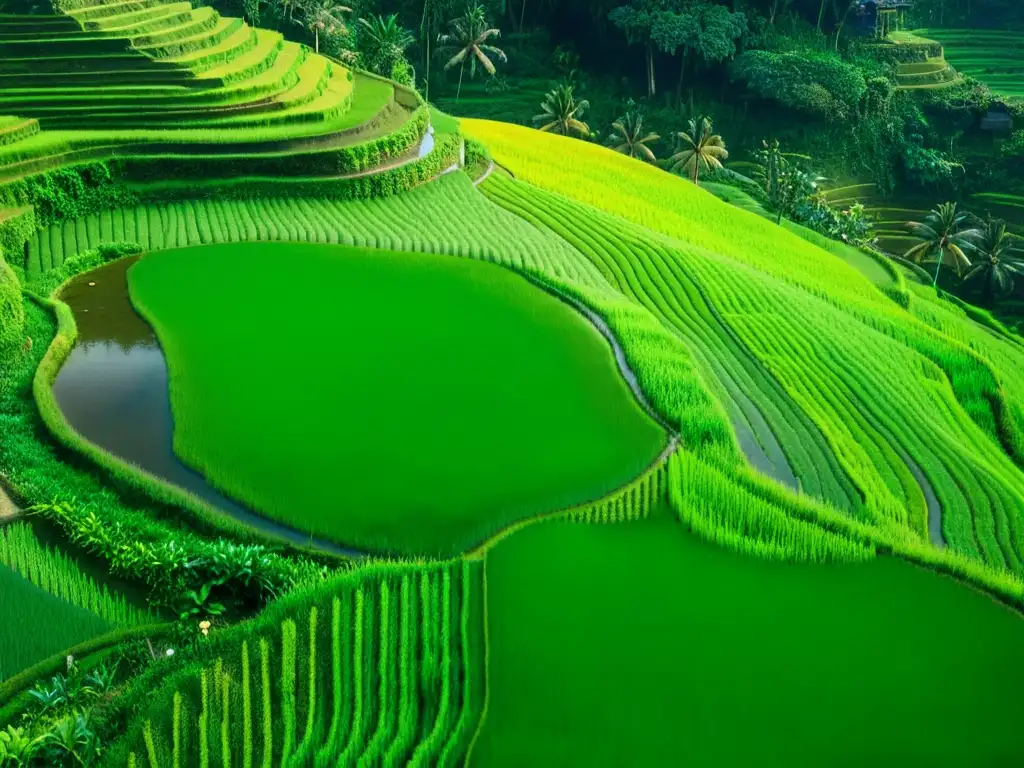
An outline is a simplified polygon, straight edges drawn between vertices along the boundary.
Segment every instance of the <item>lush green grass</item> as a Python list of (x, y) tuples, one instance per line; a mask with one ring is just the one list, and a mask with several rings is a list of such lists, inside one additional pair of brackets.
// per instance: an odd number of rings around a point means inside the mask
[(499, 544), (487, 557), (490, 706), (471, 763), (482, 766), (613, 766), (698, 765), (719, 766), (1012, 765), (1022, 757), (1013, 698), (1024, 682), (1024, 625), (1019, 616), (955, 581), (889, 558), (841, 566), (782, 565), (737, 555), (699, 541), (665, 516), (659, 519), (613, 526), (550, 523), (535, 525)]
[(0, 567), (0, 681), (64, 649), (93, 638), (113, 629), (114, 625), (87, 610), (53, 596), (7, 567)]
[(151, 254), (129, 272), (133, 301), (153, 323), (170, 362), (176, 451), (216, 484), (271, 517), (346, 544), (409, 553), (451, 553), (469, 547), (513, 521), (596, 498), (635, 477), (660, 451), (666, 436), (639, 408), (616, 368), (608, 343), (579, 314), (509, 271), (477, 261), (331, 247), (281, 244), (190, 249)]

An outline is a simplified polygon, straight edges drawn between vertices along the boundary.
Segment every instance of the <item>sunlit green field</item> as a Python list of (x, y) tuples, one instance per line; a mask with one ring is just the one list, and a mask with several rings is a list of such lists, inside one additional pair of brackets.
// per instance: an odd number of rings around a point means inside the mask
[(1024, 96), (1024, 31), (1008, 29), (1001, 30), (957, 29), (928, 29), (920, 33), (943, 44), (946, 58), (960, 72), (983, 81), (998, 93), (1008, 96)]
[(950, 579), (888, 557), (860, 564), (801, 566), (764, 562), (703, 543), (662, 512), (649, 521), (613, 526), (546, 523), (532, 526), (494, 547), (487, 559), (490, 700), (486, 720), (471, 762), (481, 766), (793, 766), (1012, 765), (1019, 752), (1014, 697), (1024, 683), (1024, 624), (1015, 613)]
[(510, 271), (479, 261), (328, 246), (262, 243), (225, 245), (160, 252), (146, 257), (129, 272), (133, 301), (154, 326), (169, 359), (176, 453), (220, 487), (258, 511), (307, 532), (345, 544), (407, 554), (452, 553), (470, 548), (512, 521), (597, 498), (639, 474), (664, 447), (663, 431), (642, 411), (619, 374), (608, 343), (580, 314)]

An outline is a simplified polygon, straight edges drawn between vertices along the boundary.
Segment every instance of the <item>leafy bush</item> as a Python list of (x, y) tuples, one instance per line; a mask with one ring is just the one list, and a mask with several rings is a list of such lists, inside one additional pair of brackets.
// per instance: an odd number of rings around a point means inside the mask
[(55, 221), (96, 213), (104, 209), (132, 203), (135, 199), (134, 194), (120, 183), (117, 165), (99, 162), (70, 166), (27, 177), (0, 187), (0, 205), (11, 207), (33, 205), (38, 226), (45, 226)]
[[(19, 351), (24, 341), (24, 314), (20, 283), (0, 252), (0, 368)], [(0, 391), (4, 390), (4, 382), (0, 379)]]
[(741, 81), (764, 98), (774, 100), (792, 108), (829, 121), (848, 119), (855, 114), (858, 106), (867, 89), (865, 78), (860, 69), (834, 54), (815, 51), (799, 51), (779, 53), (753, 50), (746, 52), (736, 59), (732, 69), (732, 79)]

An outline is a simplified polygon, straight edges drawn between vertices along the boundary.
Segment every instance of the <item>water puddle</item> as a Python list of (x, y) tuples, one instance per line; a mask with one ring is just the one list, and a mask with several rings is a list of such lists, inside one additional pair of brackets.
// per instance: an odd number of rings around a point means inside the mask
[(218, 491), (200, 474), (182, 463), (173, 452), (173, 418), (170, 404), (167, 363), (153, 329), (135, 311), (128, 296), (127, 273), (139, 256), (111, 263), (76, 277), (59, 296), (71, 309), (78, 327), (79, 338), (52, 385), (55, 397), (66, 419), (79, 434), (112, 454), (190, 493), (247, 525), (300, 546), (352, 557), (363, 554), (264, 518)]

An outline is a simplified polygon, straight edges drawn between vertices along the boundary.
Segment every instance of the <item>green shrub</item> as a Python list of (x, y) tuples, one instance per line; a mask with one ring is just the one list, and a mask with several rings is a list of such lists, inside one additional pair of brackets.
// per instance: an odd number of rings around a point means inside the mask
[(78, 217), (134, 202), (135, 195), (119, 183), (116, 164), (93, 162), (56, 169), (27, 177), (0, 187), (0, 205), (8, 207), (34, 206), (37, 226), (44, 227), (55, 221)]
[(856, 66), (831, 53), (805, 51), (781, 53), (753, 50), (744, 53), (734, 62), (732, 74), (733, 78), (744, 82), (753, 90), (763, 97), (827, 120), (843, 120), (856, 112), (857, 107), (867, 88), (864, 76)]
[[(24, 328), (25, 320), (20, 283), (0, 252), (0, 371), (6, 365), (7, 361), (18, 354), (24, 342)], [(0, 392), (6, 383), (0, 378)]]

